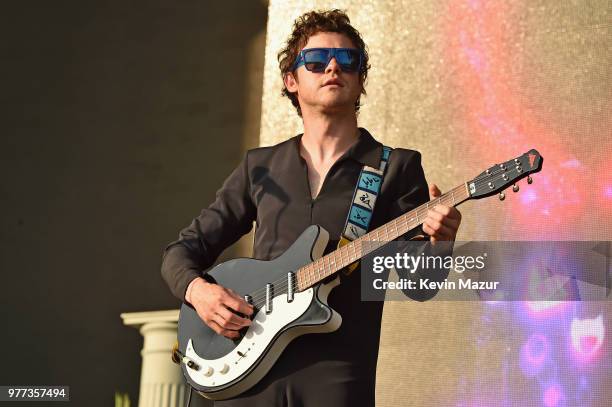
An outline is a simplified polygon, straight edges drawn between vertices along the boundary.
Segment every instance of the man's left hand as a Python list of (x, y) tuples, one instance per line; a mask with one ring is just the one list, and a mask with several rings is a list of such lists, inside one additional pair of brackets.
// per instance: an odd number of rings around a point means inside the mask
[[(441, 241), (454, 241), (462, 218), (461, 213), (454, 207), (438, 204), (434, 208), (430, 208), (422, 226), (424, 232), (431, 236), (430, 242)], [(441, 192), (436, 184), (432, 184), (429, 187), (430, 200), (440, 196)]]

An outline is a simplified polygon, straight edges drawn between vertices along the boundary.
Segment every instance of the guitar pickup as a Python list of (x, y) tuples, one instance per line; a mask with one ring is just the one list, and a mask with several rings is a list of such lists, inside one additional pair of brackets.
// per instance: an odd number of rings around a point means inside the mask
[(274, 288), (273, 284), (267, 282), (266, 287), (265, 308), (265, 310), (266, 314), (270, 314), (272, 311), (272, 302), (274, 294)]
[(287, 276), (287, 302), (292, 302), (294, 298), (295, 277), (295, 276), (293, 272), (289, 272)]

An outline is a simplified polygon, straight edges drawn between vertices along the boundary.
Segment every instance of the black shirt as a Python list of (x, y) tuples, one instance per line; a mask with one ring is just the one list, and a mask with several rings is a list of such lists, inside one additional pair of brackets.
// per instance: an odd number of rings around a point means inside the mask
[[(188, 283), (211, 267), (221, 252), (251, 230), (255, 221), (254, 257), (263, 260), (273, 259), (283, 253), (310, 224), (319, 224), (329, 232), (331, 238), (325, 253), (335, 249), (344, 226), (357, 180), (364, 164), (378, 169), (383, 145), (375, 140), (367, 130), (360, 128), (359, 140), (333, 164), (326, 176), (318, 196), (312, 200), (308, 177), (307, 164), (300, 154), (300, 134), (276, 145), (249, 150), (240, 164), (226, 180), (216, 196), (216, 200), (180, 232), (180, 238), (166, 247), (162, 268), (162, 275), (175, 296), (183, 301)], [(361, 302), (360, 297), (360, 280), (357, 271), (348, 276), (342, 275), (342, 283), (331, 292), (327, 302), (344, 318), (340, 330), (329, 334), (310, 334), (297, 338), (288, 346), (279, 362), (295, 366), (320, 360), (335, 360), (358, 365), (373, 378), (377, 358), (383, 302)], [(429, 200), (428, 188), (422, 167), (420, 152), (396, 147), (392, 152), (370, 226), (372, 230)], [(404, 239), (422, 233), (418, 227), (407, 234)]]

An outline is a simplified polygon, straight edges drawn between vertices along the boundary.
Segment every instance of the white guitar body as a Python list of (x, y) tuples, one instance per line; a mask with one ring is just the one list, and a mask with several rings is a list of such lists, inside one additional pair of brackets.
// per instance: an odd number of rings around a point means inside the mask
[[(179, 348), (195, 368), (182, 364), (184, 374), (190, 385), (205, 397), (216, 400), (231, 398), (245, 391), (257, 383), (271, 368), (290, 341), (303, 334), (337, 331), (341, 324), (341, 316), (327, 305), (327, 299), (330, 292), (339, 282), (337, 275), (332, 281), (316, 285), (306, 290), (294, 293), (291, 302), (286, 292), (273, 296), (271, 313), (262, 308), (257, 311), (250, 326), (239, 341), (233, 341), (218, 335), (202, 322), (195, 310), (186, 304), (182, 307), (179, 322)], [(237, 259), (218, 265), (209, 273), (218, 283), (243, 295), (274, 281), (286, 281), (287, 274), (321, 257), (328, 240), (328, 234), (322, 227), (314, 225), (308, 228), (285, 253), (278, 258), (269, 262), (250, 259)]]

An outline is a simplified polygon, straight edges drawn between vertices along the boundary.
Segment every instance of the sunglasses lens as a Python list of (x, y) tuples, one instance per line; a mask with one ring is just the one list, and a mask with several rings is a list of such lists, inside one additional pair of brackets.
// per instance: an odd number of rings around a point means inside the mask
[(329, 55), (329, 51), (322, 49), (314, 49), (312, 50), (307, 50), (304, 54), (304, 64), (307, 70), (314, 72), (323, 72), (327, 66)]
[(340, 66), (343, 71), (348, 72), (355, 72), (359, 69), (360, 65), (360, 60), (359, 51), (352, 49), (344, 49), (346, 50), (341, 50), (336, 53), (336, 59)]

